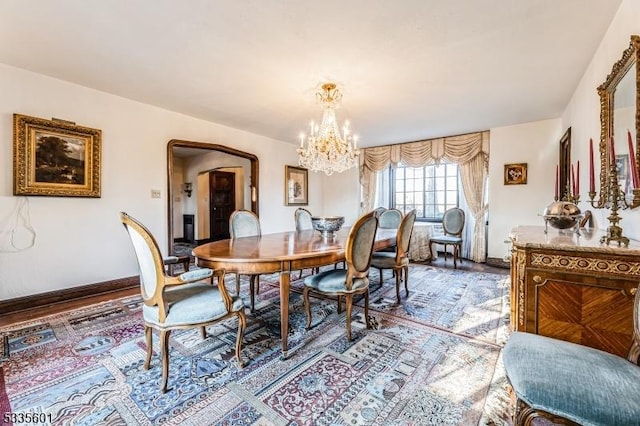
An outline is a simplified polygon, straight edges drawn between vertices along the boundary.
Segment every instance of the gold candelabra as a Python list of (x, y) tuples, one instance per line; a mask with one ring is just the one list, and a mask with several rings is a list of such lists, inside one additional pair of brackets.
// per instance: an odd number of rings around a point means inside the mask
[(618, 179), (618, 173), (616, 161), (610, 161), (609, 174), (609, 179), (603, 187), (599, 201), (595, 200), (596, 192), (591, 190), (589, 193), (590, 200), (589, 202), (593, 208), (608, 208), (612, 211), (608, 218), (610, 225), (607, 229), (607, 234), (601, 238), (600, 242), (608, 244), (613, 241), (618, 243), (618, 247), (624, 244), (627, 248), (629, 244), (629, 238), (624, 237), (622, 227), (618, 225), (622, 218), (618, 213), (619, 210), (632, 209), (640, 206), (640, 188), (636, 188), (632, 189), (632, 199), (627, 201), (627, 194), (621, 188)]

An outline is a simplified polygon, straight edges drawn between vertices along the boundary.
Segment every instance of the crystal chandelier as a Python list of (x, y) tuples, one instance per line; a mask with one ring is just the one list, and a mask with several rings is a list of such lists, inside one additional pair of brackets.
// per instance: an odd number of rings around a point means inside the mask
[[(347, 120), (344, 125), (341, 132), (337, 122), (335, 111), (339, 106), (342, 96), (334, 83), (326, 83), (321, 86), (322, 90), (316, 93), (316, 97), (323, 111), (322, 120), (319, 126), (312, 121), (310, 125), (310, 132), (308, 136), (302, 132), (300, 136), (300, 146), (297, 150), (300, 165), (313, 171), (322, 171), (329, 175), (335, 172), (339, 173), (357, 165), (359, 152), (356, 147), (358, 136), (351, 134)], [(305, 139), (307, 144), (305, 149)]]

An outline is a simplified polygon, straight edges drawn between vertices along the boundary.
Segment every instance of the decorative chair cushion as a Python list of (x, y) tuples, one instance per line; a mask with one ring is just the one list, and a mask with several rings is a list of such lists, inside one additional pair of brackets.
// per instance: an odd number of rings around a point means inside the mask
[(371, 267), (386, 269), (401, 267), (408, 265), (410, 261), (406, 257), (402, 259), (400, 265), (396, 264), (396, 252), (376, 252), (372, 254)]
[(518, 397), (534, 409), (541, 410), (566, 418), (583, 425), (625, 425), (640, 424), (640, 367), (621, 357), (588, 347), (529, 333), (515, 332), (510, 338), (504, 349), (503, 355), (506, 373)]
[(190, 271), (180, 274), (180, 279), (191, 282), (195, 281), (202, 280), (209, 278), (213, 275), (213, 270), (206, 268), (199, 269)]
[[(143, 316), (145, 321), (163, 327), (171, 327), (210, 322), (222, 317), (228, 313), (219, 290), (209, 283), (197, 283), (181, 285), (165, 291), (164, 295), (168, 308), (166, 320), (162, 323), (158, 320), (159, 307), (143, 305)], [(243, 300), (236, 296), (232, 296), (232, 311), (238, 311), (244, 308)]]
[(442, 236), (438, 236), (430, 238), (430, 241), (435, 243), (446, 244), (461, 244), (462, 242), (462, 238), (453, 236), (443, 235)]
[[(307, 286), (322, 292), (327, 292), (329, 293), (339, 291), (346, 291), (346, 279), (347, 271), (344, 269), (336, 269), (322, 272), (318, 274), (307, 277), (304, 281), (305, 286)], [(368, 286), (368, 279), (364, 278), (357, 278), (353, 280), (352, 290), (356, 290)]]

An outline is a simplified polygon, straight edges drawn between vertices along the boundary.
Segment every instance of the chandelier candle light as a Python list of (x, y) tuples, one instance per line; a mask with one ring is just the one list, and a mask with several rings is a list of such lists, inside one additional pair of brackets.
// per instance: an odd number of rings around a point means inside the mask
[(339, 173), (357, 165), (359, 152), (357, 148), (357, 135), (353, 135), (349, 127), (349, 122), (345, 121), (341, 133), (336, 117), (335, 110), (339, 108), (342, 95), (333, 83), (326, 83), (321, 86), (322, 90), (316, 93), (316, 99), (320, 104), (323, 112), (320, 126), (312, 121), (309, 126), (309, 135), (300, 133), (300, 146), (297, 150), (299, 157), (299, 165), (314, 171), (322, 171), (329, 175), (335, 172)]

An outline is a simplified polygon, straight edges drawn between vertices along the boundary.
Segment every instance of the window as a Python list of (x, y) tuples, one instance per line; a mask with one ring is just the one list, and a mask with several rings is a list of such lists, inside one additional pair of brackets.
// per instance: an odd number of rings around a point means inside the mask
[(447, 209), (458, 206), (459, 188), (458, 165), (454, 163), (439, 163), (417, 168), (407, 167), (401, 164), (395, 168), (390, 168), (390, 179), (391, 185), (390, 198), (390, 205), (406, 213), (415, 208), (417, 212), (417, 220), (440, 221)]

